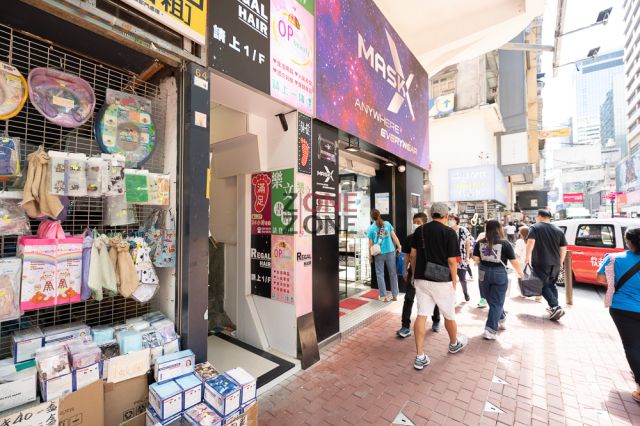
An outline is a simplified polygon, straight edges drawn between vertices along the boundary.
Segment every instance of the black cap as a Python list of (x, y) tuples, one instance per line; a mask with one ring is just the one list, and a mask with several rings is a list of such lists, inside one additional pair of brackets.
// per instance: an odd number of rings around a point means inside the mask
[(544, 209), (539, 209), (537, 213), (538, 215), (538, 216), (551, 218), (552, 216), (550, 212), (548, 210)]

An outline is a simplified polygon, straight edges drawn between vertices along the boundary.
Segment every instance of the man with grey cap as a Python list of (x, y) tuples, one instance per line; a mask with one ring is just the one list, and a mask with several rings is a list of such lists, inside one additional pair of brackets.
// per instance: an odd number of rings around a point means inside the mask
[(437, 304), (445, 320), (445, 328), (449, 336), (449, 353), (459, 353), (468, 343), (468, 337), (457, 334), (457, 324), (455, 320), (456, 291), (457, 279), (457, 258), (460, 254), (456, 232), (447, 225), (449, 216), (449, 208), (445, 203), (435, 202), (430, 209), (432, 221), (417, 228), (413, 238), (410, 258), (411, 268), (414, 272), (414, 282), (416, 293), (418, 316), (414, 324), (414, 333), (416, 341), (416, 356), (414, 367), (419, 370), (430, 364), (430, 359), (424, 352), (424, 344), (426, 329), (426, 317), (431, 316)]

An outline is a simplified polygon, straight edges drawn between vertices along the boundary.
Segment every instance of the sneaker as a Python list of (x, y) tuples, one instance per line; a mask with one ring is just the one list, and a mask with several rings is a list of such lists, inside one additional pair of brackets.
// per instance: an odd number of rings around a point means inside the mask
[(460, 351), (465, 347), (468, 345), (468, 340), (467, 336), (459, 334), (458, 335), (457, 341), (454, 345), (449, 344), (449, 352), (452, 354), (458, 353)]
[(558, 306), (554, 308), (553, 308), (550, 314), (550, 320), (557, 321), (563, 316), (566, 314), (562, 308), (563, 307)]
[(433, 323), (431, 329), (434, 332), (439, 332), (441, 329), (441, 322), (438, 321)]
[(470, 297), (469, 294), (465, 294), (464, 297), (465, 301), (468, 302), (470, 301)]
[(485, 308), (487, 307), (487, 303), (486, 299), (482, 298), (481, 298), (478, 303), (477, 306), (479, 308)]
[(496, 340), (497, 338), (497, 333), (492, 332), (489, 330), (485, 330), (483, 336), (484, 339), (489, 340)]
[(418, 370), (422, 370), (422, 369), (430, 364), (430, 360), (428, 356), (425, 354), (421, 355), (423, 356), (416, 356), (414, 364), (414, 368)]
[(505, 330), (507, 329), (506, 324), (506, 319), (504, 320), (499, 321), (498, 328), (500, 330)]
[(378, 297), (378, 300), (382, 302), (386, 302), (385, 303), (389, 301), (386, 297)]
[(406, 327), (403, 327), (397, 331), (397, 335), (400, 337), (404, 338), (408, 337), (412, 335), (412, 333), (411, 329)]

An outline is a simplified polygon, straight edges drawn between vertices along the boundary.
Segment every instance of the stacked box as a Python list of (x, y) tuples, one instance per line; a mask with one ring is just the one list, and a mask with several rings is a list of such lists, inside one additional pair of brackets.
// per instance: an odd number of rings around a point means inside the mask
[(179, 415), (183, 411), (182, 390), (176, 382), (172, 381), (169, 381), (165, 383), (155, 383), (149, 386), (149, 402), (159, 419), (163, 421)]
[(183, 394), (182, 398), (183, 402), (183, 410), (186, 410), (202, 402), (203, 394), (203, 385), (199, 378), (194, 374), (191, 374), (175, 379), (175, 381), (181, 389)]
[(13, 360), (16, 364), (35, 359), (35, 352), (44, 345), (43, 334), (39, 327), (34, 327), (23, 330), (19, 330), (13, 333), (12, 340), (12, 350)]
[(161, 383), (167, 381), (192, 373), (194, 371), (195, 359), (195, 354), (190, 350), (186, 350), (167, 355), (164, 355), (158, 358), (154, 367), (154, 376), (157, 382)]
[(241, 390), (239, 385), (231, 378), (223, 374), (216, 377), (205, 382), (204, 398), (205, 402), (213, 408), (219, 414), (225, 418), (233, 414), (240, 409)]

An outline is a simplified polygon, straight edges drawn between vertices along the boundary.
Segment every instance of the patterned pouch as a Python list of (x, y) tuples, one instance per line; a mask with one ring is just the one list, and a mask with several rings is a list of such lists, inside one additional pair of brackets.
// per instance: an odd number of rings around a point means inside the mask
[(171, 208), (166, 214), (168, 217), (168, 224), (166, 220), (162, 235), (162, 240), (156, 247), (153, 259), (153, 262), (156, 267), (175, 267), (176, 259), (176, 234), (175, 221)]

